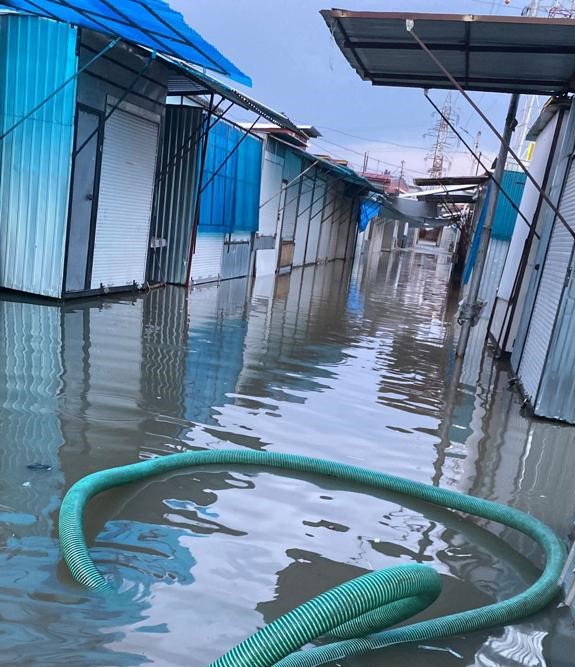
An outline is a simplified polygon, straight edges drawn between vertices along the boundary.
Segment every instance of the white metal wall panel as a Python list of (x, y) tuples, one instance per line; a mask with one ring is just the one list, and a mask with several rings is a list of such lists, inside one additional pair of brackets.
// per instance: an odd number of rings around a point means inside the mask
[(266, 151), (264, 161), (262, 173), (260, 205), (264, 204), (260, 210), (260, 214), (259, 233), (263, 235), (272, 235), (277, 233), (278, 216), (280, 204), (280, 191), (282, 187), (282, 176), (284, 159)]
[(326, 262), (329, 258), (329, 252), (332, 228), (332, 222), (335, 210), (335, 202), (332, 195), (328, 195), (328, 199), (322, 218), (320, 233), (320, 238), (317, 259), (318, 262)]
[(337, 225), (337, 231), (338, 235), (337, 240), (336, 255), (336, 259), (345, 259), (346, 255), (349, 228), (351, 212), (351, 204), (350, 200), (346, 198), (347, 199), (342, 199), (341, 217)]
[(221, 272), (223, 280), (248, 276), (250, 272), (252, 252), (251, 235), (248, 233), (235, 233), (225, 238), (222, 258), (222, 267)]
[(318, 251), (319, 239), (321, 228), (322, 212), (325, 202), (326, 182), (318, 179), (316, 183), (311, 212), (305, 258), (305, 264), (309, 264), (316, 263), (318, 258)]
[[(532, 401), (536, 399), (562, 293), (573, 248), (573, 239), (563, 224), (557, 221), (554, 226), (542, 271), (541, 278), (521, 361), (518, 374), (527, 397)], [(564, 193), (559, 208), (562, 215), (572, 228), (575, 228), (575, 162), (570, 169)]]
[(331, 228), (330, 235), (330, 240), (328, 254), (328, 259), (331, 261), (336, 259), (337, 253), (338, 238), (340, 226), (342, 208), (344, 200), (342, 198), (338, 198), (335, 204), (335, 213), (329, 224)]
[(144, 284), (145, 277), (158, 142), (158, 124), (117, 108), (106, 123), (102, 162), (91, 286), (94, 290), (103, 285), (108, 287), (125, 286), (133, 283)]
[(222, 260), (224, 245), (224, 233), (206, 233), (198, 232), (196, 242), (195, 252), (192, 259), (191, 276), (193, 283), (211, 282), (219, 280), (222, 268)]
[(306, 249), (306, 241), (308, 233), (310, 213), (309, 208), (312, 202), (313, 184), (313, 178), (306, 176), (303, 179), (300, 197), (299, 211), (294, 238), (295, 242), (294, 256), (293, 261), (293, 266), (299, 266), (304, 265)]
[(504, 267), (509, 247), (509, 241), (492, 238), (490, 242), (484, 271), (482, 277), (479, 293), (479, 298), (486, 302), (482, 315), (488, 319), (491, 315)]

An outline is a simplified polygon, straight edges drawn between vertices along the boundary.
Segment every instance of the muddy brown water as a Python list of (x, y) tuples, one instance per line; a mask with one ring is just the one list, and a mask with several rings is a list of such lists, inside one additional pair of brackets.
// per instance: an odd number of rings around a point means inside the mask
[[(440, 571), (445, 589), (428, 616), (484, 605), (518, 592), (537, 576), (538, 548), (509, 531), (436, 509), (310, 477), (297, 478), (248, 469), (209, 469), (182, 473), (109, 492), (90, 504), (85, 523), (95, 559), (120, 590), (117, 596), (103, 597), (81, 590), (71, 580), (59, 556), (56, 526), (59, 503), (68, 486), (89, 472), (190, 448), (244, 447), (329, 457), (511, 504), (541, 518), (566, 538), (574, 515), (575, 428), (530, 419), (522, 413), (520, 397), (508, 388), (509, 372), (474, 341), (459, 384), (452, 383), (456, 297), (447, 291), (450, 265), (445, 255), (404, 252), (370, 258), (353, 268), (338, 262), (251, 284), (240, 279), (187, 292), (173, 287), (140, 297), (76, 302), (59, 307), (0, 300), (0, 600), (1, 664), (118, 667), (143, 664), (203, 667), (259, 627), (316, 593), (370, 570), (402, 563), (425, 563)], [(347, 663), (359, 667), (380, 665), (510, 667), (561, 667), (574, 664), (575, 638), (568, 609), (556, 605), (526, 622), (494, 631), (392, 649)], [(50, 470), (30, 470), (33, 462), (51, 466)]]

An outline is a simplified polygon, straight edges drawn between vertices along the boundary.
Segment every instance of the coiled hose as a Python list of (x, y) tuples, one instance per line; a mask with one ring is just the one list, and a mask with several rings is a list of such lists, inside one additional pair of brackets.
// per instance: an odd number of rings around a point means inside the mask
[[(303, 456), (247, 450), (215, 450), (181, 453), (94, 473), (78, 481), (67, 493), (62, 504), (59, 520), (60, 541), (65, 559), (74, 578), (86, 587), (101, 591), (110, 590), (110, 586), (96, 567), (88, 551), (83, 532), (83, 513), (90, 498), (105, 490), (183, 468), (216, 465), (244, 465), (321, 475), (381, 490), (397, 493), (503, 524), (530, 536), (544, 549), (546, 559), (545, 567), (539, 579), (525, 591), (509, 599), (476, 609), (424, 621), (399, 628), (384, 630), (420, 611), (435, 600), (440, 590), (440, 576), (431, 568), (419, 565), (399, 566), (367, 574), (324, 593), (298, 607), (252, 635), (213, 663), (210, 667), (312, 667), (359, 655), (394, 644), (433, 640), (515, 622), (540, 610), (557, 596), (559, 579), (566, 555), (564, 547), (552, 530), (527, 514), (500, 504), (355, 466)], [(314, 640), (328, 635), (335, 642), (302, 651), (297, 650)]]

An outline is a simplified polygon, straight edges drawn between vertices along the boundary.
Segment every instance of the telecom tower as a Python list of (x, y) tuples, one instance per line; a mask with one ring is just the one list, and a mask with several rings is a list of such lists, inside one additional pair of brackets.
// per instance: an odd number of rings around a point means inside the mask
[(447, 154), (455, 143), (455, 135), (450, 126), (458, 124), (458, 117), (452, 102), (452, 94), (449, 92), (444, 102), (441, 113), (434, 124), (425, 135), (427, 137), (433, 137), (434, 143), (432, 148), (426, 156), (426, 161), (432, 164), (427, 171), (431, 178), (439, 178), (445, 175), (449, 168), (450, 164), (450, 160)]

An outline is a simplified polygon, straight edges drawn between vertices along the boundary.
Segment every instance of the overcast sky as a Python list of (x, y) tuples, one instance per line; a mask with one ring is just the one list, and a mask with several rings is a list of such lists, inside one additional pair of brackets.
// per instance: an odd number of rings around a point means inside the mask
[[(315, 125), (324, 134), (323, 139), (315, 143), (312, 149), (350, 160), (353, 166), (360, 167), (366, 150), (371, 158), (370, 167), (398, 171), (401, 160), (405, 160), (408, 176), (421, 175), (427, 167), (425, 156), (433, 140), (425, 136), (433, 124), (432, 109), (420, 90), (374, 87), (360, 79), (337, 48), (319, 11), (334, 5), (320, 0), (169, 0), (171, 5), (183, 13), (189, 24), (253, 79), (253, 88), (248, 91), (251, 96), (286, 114), (296, 122)], [(461, 0), (344, 0), (336, 6), (352, 10), (407, 11), (519, 15), (529, 0)], [(481, 149), (491, 160), (497, 149), (497, 142), (466, 102), (456, 92), (453, 96), (459, 118), (459, 124), (472, 144), (477, 131), (482, 131)], [(497, 127), (502, 127), (507, 103), (505, 96), (489, 93), (474, 95)], [(463, 146), (453, 148), (451, 173), (471, 173), (472, 163)], [(443, 91), (434, 91), (433, 96), (440, 105), (447, 94)]]

